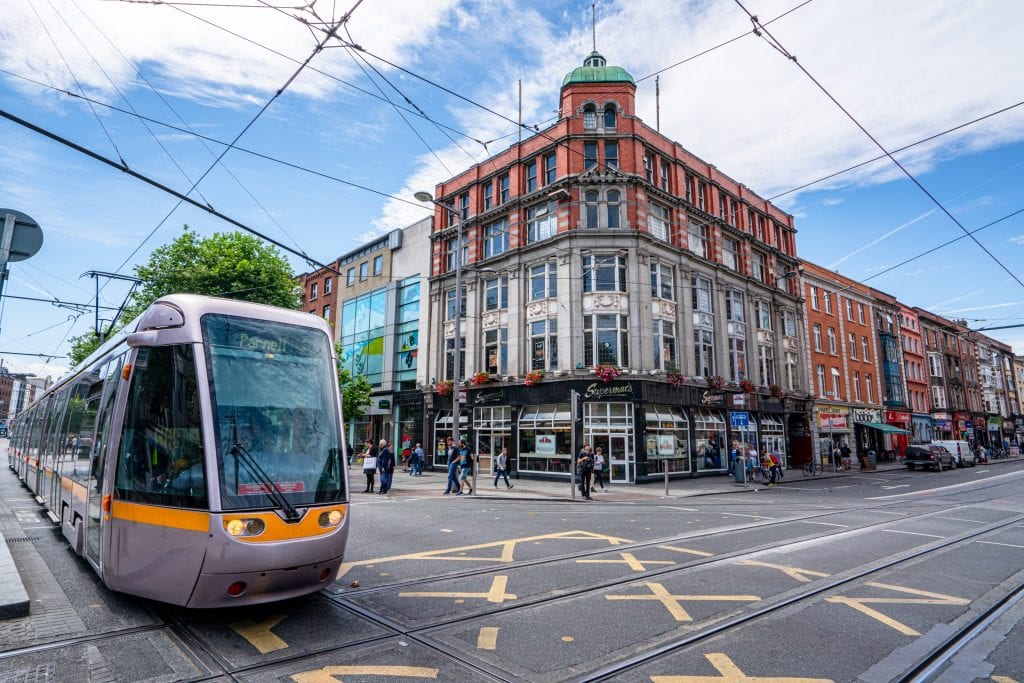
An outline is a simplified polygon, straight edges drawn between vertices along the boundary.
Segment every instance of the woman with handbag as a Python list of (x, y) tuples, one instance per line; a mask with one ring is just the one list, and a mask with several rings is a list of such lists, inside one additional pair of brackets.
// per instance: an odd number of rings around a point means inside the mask
[(363, 472), (366, 478), (366, 487), (363, 493), (374, 493), (375, 475), (377, 467), (377, 449), (369, 439), (365, 443), (365, 448), (363, 462)]

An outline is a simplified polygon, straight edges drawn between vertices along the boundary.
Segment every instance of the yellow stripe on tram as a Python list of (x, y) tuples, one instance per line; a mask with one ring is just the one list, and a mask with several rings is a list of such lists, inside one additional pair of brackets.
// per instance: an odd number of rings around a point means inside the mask
[(166, 527), (208, 533), (210, 529), (210, 516), (208, 512), (193, 511), (164, 507), (137, 504), (123, 501), (114, 501), (112, 505), (112, 516), (118, 519), (156, 526)]

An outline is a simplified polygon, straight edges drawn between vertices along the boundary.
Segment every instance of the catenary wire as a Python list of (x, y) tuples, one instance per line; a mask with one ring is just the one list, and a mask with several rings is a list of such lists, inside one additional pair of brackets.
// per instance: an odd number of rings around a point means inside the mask
[(933, 194), (866, 129), (824, 86), (773, 36), (743, 4), (740, 0), (733, 0), (747, 14), (754, 26), (755, 34), (763, 37), (768, 44), (794, 64), (838, 108), (919, 190), (969, 237), (986, 255), (1024, 289), (1024, 282), (1014, 273), (961, 223), (937, 197)]

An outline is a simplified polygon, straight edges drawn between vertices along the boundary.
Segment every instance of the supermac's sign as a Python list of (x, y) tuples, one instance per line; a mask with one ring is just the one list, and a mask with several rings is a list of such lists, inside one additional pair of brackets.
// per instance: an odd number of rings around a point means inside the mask
[(606, 385), (595, 383), (591, 383), (586, 389), (583, 395), (584, 399), (594, 399), (598, 400), (624, 397), (629, 398), (633, 398), (633, 388), (631, 384), (612, 384)]

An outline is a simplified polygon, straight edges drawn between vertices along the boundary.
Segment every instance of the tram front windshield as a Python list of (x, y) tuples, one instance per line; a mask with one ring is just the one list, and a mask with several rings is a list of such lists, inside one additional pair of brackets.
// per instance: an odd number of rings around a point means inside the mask
[(222, 508), (226, 510), (299, 506), (340, 501), (345, 497), (340, 434), (336, 403), (337, 385), (328, 336), (318, 329), (217, 314), (207, 314), (201, 319), (207, 355), (214, 422), (216, 428), (217, 460)]

